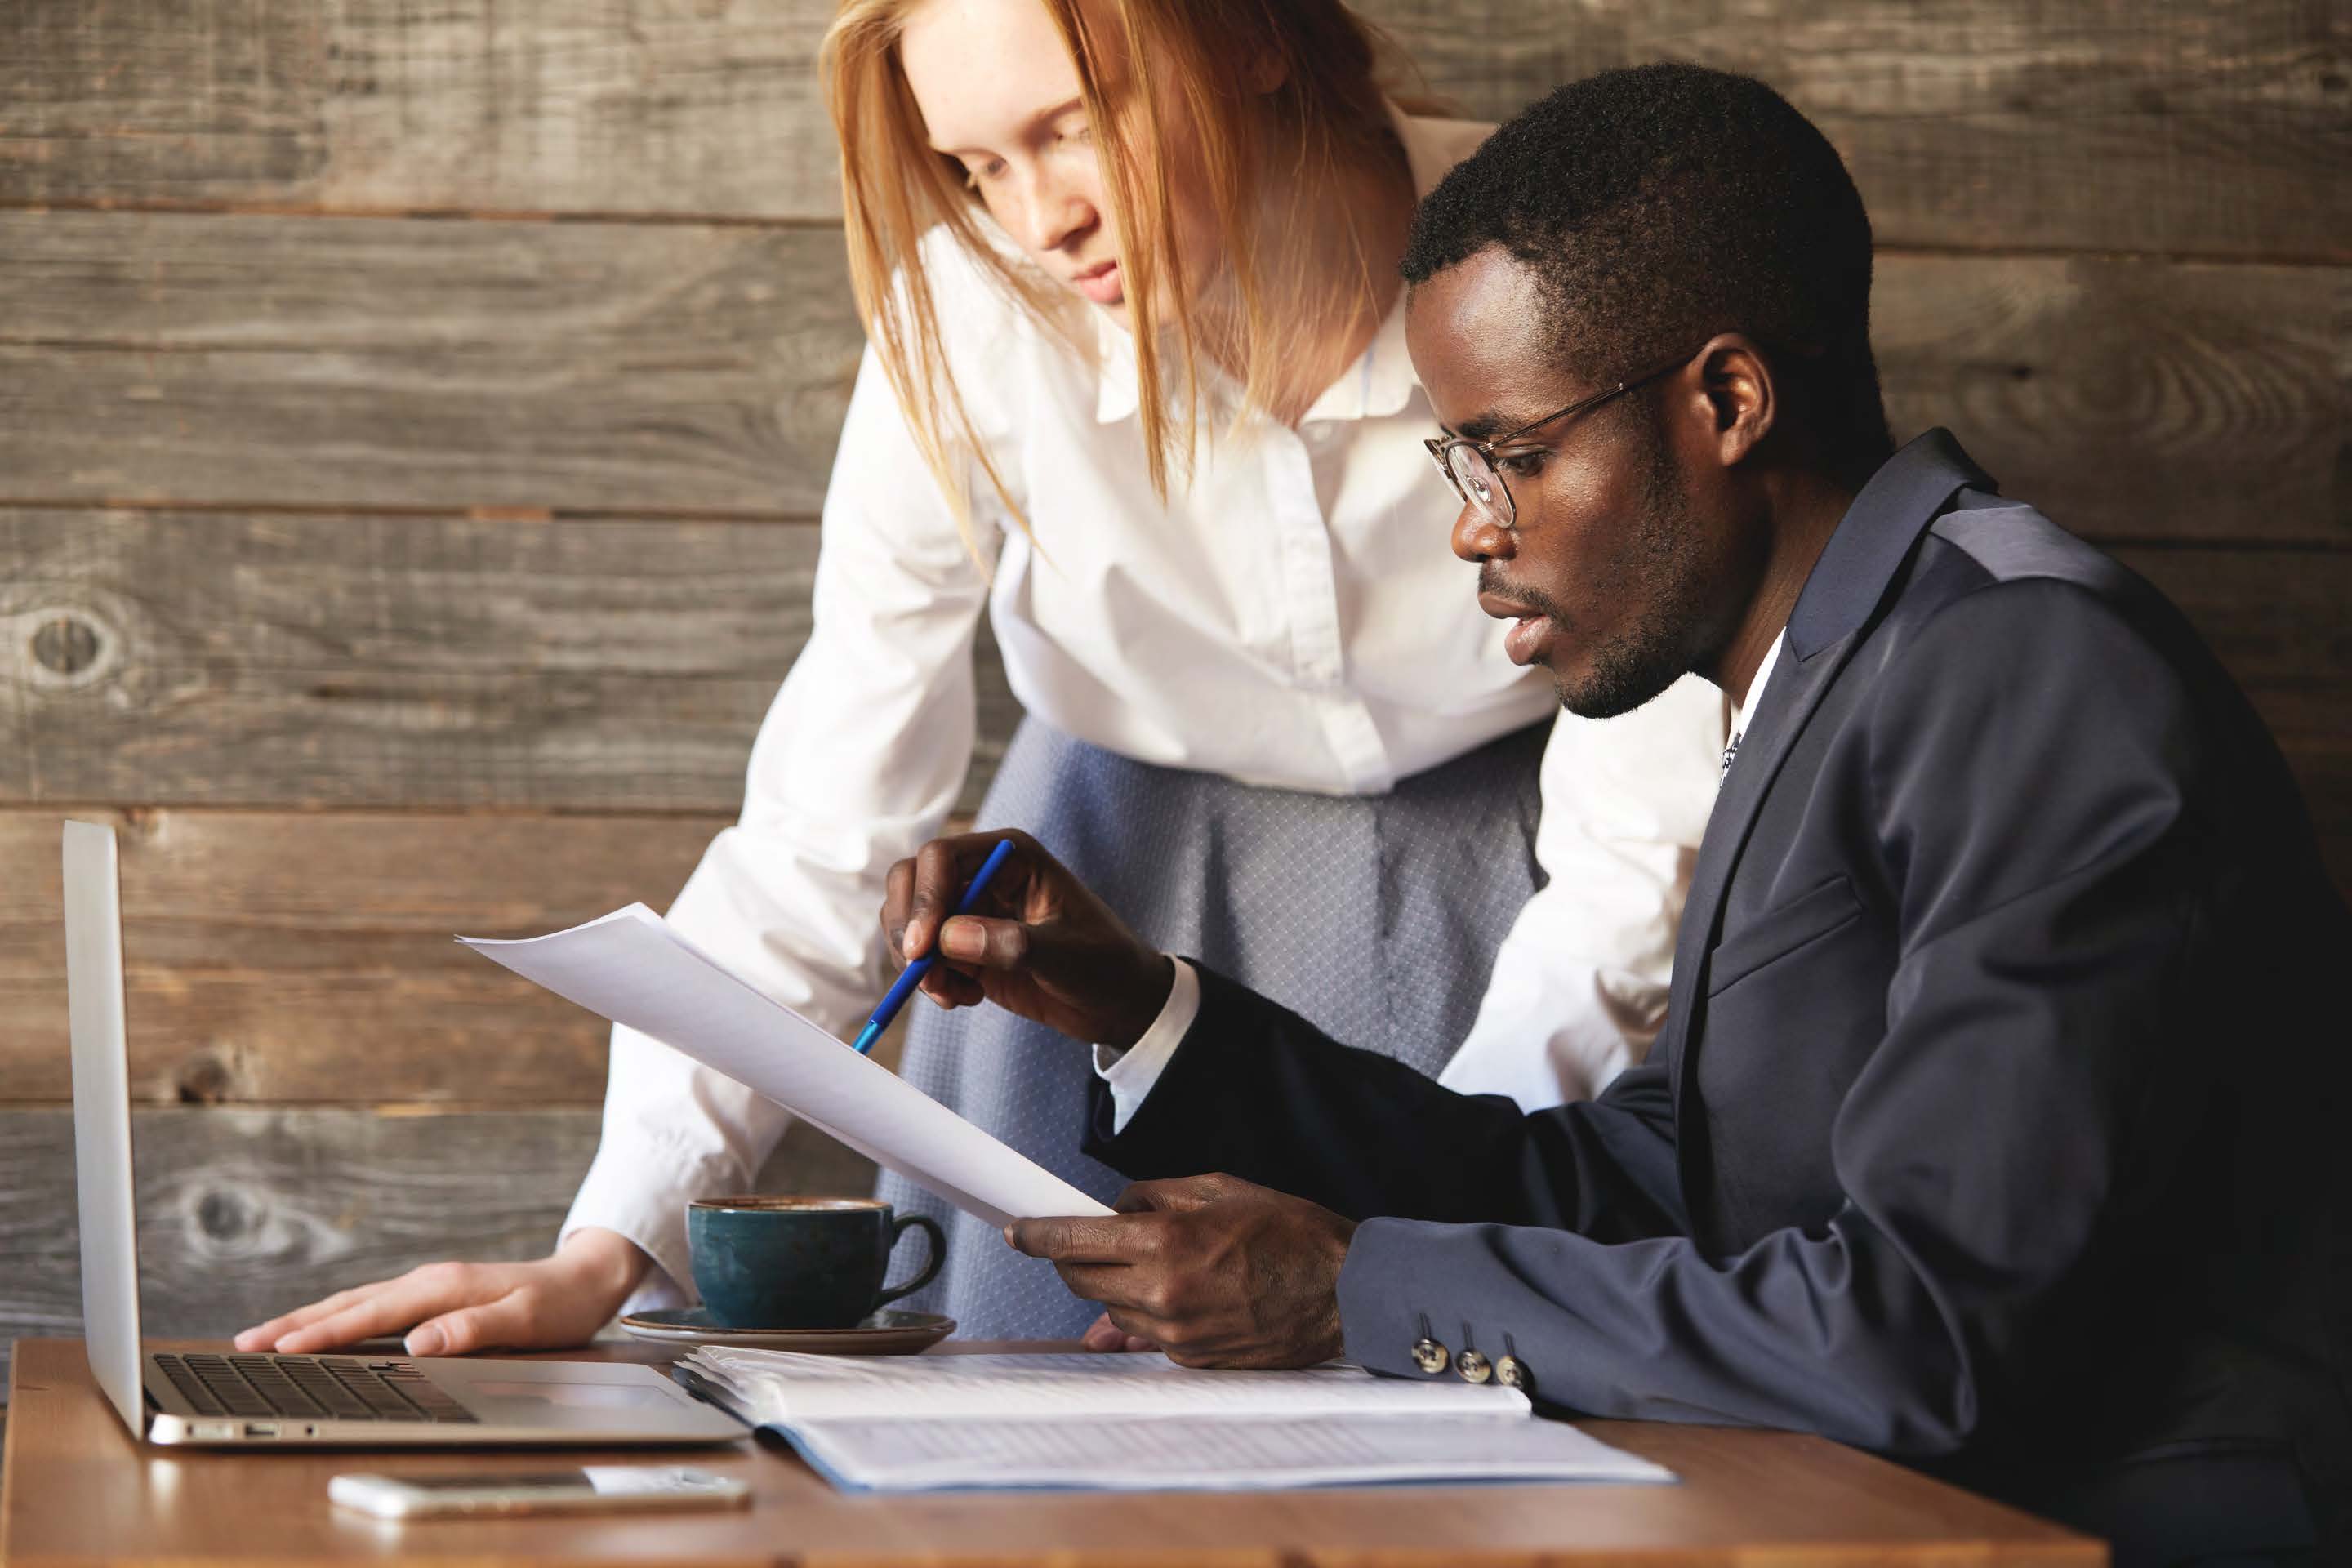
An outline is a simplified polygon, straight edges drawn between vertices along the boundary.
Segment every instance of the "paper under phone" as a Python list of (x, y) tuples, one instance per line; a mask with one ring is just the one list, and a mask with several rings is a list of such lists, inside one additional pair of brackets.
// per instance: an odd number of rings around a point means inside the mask
[(458, 937), (459, 942), (579, 1005), (654, 1038), (770, 1099), (855, 1150), (995, 1226), (1020, 1217), (1107, 1215), (1112, 1211), (760, 991), (677, 933), (639, 902), (563, 931), (520, 941)]

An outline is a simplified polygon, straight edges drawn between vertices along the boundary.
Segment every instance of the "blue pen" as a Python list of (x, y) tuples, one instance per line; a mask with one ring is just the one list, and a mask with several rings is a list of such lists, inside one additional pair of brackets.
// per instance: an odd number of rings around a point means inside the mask
[[(933, 952), (908, 964), (880, 1002), (855, 1041), (855, 1048), (861, 1054), (867, 1053), (915, 990), (936, 959), (936, 942)], [(985, 888), (1013, 849), (1013, 840), (999, 840), (972, 879), (952, 914), (970, 914)]]

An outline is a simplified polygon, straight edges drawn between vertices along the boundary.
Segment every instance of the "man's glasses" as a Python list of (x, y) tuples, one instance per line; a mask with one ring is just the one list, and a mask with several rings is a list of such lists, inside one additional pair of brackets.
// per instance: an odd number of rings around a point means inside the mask
[(1534, 429), (1590, 411), (1680, 369), (1693, 355), (1689, 354), (1598, 392), (1512, 430), (1486, 440), (1465, 437), (1424, 439), (1424, 447), (1462, 499), (1493, 524), (1508, 530), (1515, 525), (1516, 505), (1498, 468), (1498, 452)]

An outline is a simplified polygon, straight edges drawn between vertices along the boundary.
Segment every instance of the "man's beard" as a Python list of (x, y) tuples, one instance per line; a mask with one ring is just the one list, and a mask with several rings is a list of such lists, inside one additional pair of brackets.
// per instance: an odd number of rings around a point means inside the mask
[(1639, 508), (1620, 567), (1608, 586), (1640, 612), (1591, 652), (1590, 672), (1575, 682), (1555, 674), (1555, 686), (1563, 707), (1582, 718), (1607, 719), (1633, 710), (1661, 693), (1692, 668), (1697, 630), (1704, 619), (1699, 535), (1665, 442), (1653, 428)]

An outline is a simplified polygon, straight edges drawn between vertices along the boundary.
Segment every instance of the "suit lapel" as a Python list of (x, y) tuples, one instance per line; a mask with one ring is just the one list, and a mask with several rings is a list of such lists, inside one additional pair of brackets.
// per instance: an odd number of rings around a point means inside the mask
[(1680, 923), (1671, 975), (1668, 1018), (1662, 1044), (1673, 1067), (1673, 1095), (1679, 1110), (1693, 1057), (1687, 1037), (1729, 882), (1770, 783), (1860, 637), (1858, 631), (1801, 660), (1785, 656), (1769, 682), (1727, 774), (1704, 835)]
[(1696, 1130), (1680, 1116), (1695, 1062), (1692, 1033), (1728, 888), (1770, 784), (1850, 656), (1919, 536), (1963, 488), (1994, 489), (1994, 484), (1942, 428), (1920, 436), (1888, 460), (1857, 496), (1811, 573), (1790, 618), (1781, 660), (1767, 682), (1703, 837), (1678, 930), (1666, 1022), (1658, 1045), (1669, 1072), (1680, 1137), (1696, 1144)]

